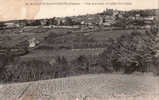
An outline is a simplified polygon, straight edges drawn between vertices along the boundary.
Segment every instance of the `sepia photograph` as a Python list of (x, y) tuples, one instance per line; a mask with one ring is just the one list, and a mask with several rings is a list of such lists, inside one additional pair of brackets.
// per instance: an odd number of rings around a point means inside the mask
[(87, 0), (58, 0), (0, 0), (0, 100), (159, 100), (159, 0), (154, 0), (150, 1), (144, 0)]

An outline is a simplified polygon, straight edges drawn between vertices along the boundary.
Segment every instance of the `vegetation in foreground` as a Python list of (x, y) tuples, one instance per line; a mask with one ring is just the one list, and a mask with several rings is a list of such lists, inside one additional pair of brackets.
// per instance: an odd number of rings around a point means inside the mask
[(98, 55), (80, 55), (74, 59), (70, 61), (64, 56), (57, 56), (53, 59), (51, 61), (47, 61), (36, 59), (31, 59), (26, 61), (22, 61), (20, 57), (16, 57), (12, 55), (1, 55), (0, 58), (1, 63), (0, 64), (0, 81), (3, 82), (17, 82), (32, 81), (45, 79), (56, 78), (78, 75), (92, 73), (104, 73), (119, 72), (127, 74), (130, 74), (136, 71), (141, 72), (154, 72), (157, 74), (159, 73), (158, 62), (158, 58), (154, 55), (156, 55), (156, 50), (155, 46), (157, 42), (156, 41), (156, 36), (158, 32), (159, 31), (155, 28), (145, 32), (135, 31), (129, 34), (125, 34), (115, 39), (111, 38), (106, 41), (107, 43), (106, 48), (103, 52)]

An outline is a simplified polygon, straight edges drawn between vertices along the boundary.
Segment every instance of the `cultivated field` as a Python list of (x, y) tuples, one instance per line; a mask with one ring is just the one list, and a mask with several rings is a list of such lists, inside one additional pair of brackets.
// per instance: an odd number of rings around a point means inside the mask
[(5, 85), (1, 85), (0, 92), (0, 96), (2, 100), (54, 100), (158, 100), (159, 98), (159, 78), (151, 75), (146, 74), (136, 75), (130, 75), (110, 74), (99, 74), (97, 75), (85, 75), (73, 77), (64, 78), (49, 80), (44, 81), (40, 81), (24, 83), (18, 83)]
[[(53, 49), (47, 49), (47, 45), (48, 47), (52, 47), (57, 44), (48, 43), (50, 44), (45, 43), (44, 46), (46, 46), (46, 48), (40, 49), (36, 49), (32, 51), (27, 55), (21, 58), (26, 58), (27, 60), (27, 58), (31, 59), (29, 58), (44, 59), (49, 59), (56, 56), (64, 56), (69, 59), (71, 59), (75, 58), (80, 55), (92, 55), (92, 54), (94, 55), (99, 54), (103, 52), (103, 49), (102, 48), (96, 49), (91, 49), (91, 50), (83, 48), (85, 49), (81, 50), (74, 50), (68, 49), (68, 50), (66, 49), (56, 50), (52, 48)], [(110, 31), (105, 31), (93, 32), (89, 32), (90, 36), (91, 37), (97, 41), (97, 42), (102, 41), (102, 42), (110, 38), (116, 38), (122, 36), (120, 35), (128, 34), (132, 32), (132, 30), (112, 30)], [(67, 38), (65, 43), (63, 44), (67, 44), (65, 46), (68, 44), (69, 46), (70, 44), (71, 43), (66, 41), (70, 41), (75, 37), (71, 37), (71, 34), (76, 35), (80, 33), (72, 33), (68, 35), (67, 34), (65, 38)], [(64, 30), (60, 29), (54, 29), (56, 30), (51, 30), (49, 31), (58, 34), (66, 34)], [(41, 33), (35, 33), (37, 34), (33, 33), (35, 34), (31, 34), (28, 36), (35, 36), (39, 38), (41, 37), (39, 36), (43, 37), (44, 37), (44, 35), (42, 36)], [(61, 38), (61, 41), (65, 39)], [(45, 34), (45, 36), (47, 35), (49, 34)], [(79, 41), (78, 37), (77, 40)], [(77, 44), (79, 43), (80, 44), (78, 41)], [(83, 32), (82, 34), (84, 34)], [(83, 42), (82, 40), (81, 42)]]
[(25, 59), (29, 59), (27, 60), (32, 59), (47, 60), (53, 59), (54, 58), (58, 56), (65, 56), (63, 57), (67, 58), (68, 61), (70, 61), (80, 56), (81, 55), (90, 56), (97, 55), (103, 52), (104, 50), (104, 48), (99, 48), (95, 49), (76, 49), (70, 50), (72, 49), (68, 50), (37, 50), (32, 52), (27, 55), (20, 57), (25, 60)]

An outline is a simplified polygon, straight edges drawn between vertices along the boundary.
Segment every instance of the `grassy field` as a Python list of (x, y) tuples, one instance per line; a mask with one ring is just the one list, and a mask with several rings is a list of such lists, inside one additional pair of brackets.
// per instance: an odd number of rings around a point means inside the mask
[(49, 60), (53, 59), (53, 58), (58, 56), (62, 56), (66, 57), (67, 60), (70, 61), (80, 56), (81, 55), (89, 56), (90, 55), (97, 55), (103, 52), (104, 51), (104, 47), (103, 49), (83, 49), (79, 50), (81, 49), (69, 50), (38, 50), (31, 52), (27, 55), (20, 57), (25, 60), (29, 59), (27, 60), (32, 59), (45, 60)]
[[(86, 49), (82, 50), (77, 50), (73, 51), (69, 49), (70, 50), (61, 49), (63, 50), (47, 49), (43, 48), (45, 49), (37, 49), (32, 51), (27, 55), (21, 58), (29, 58), (46, 59), (50, 59), (56, 56), (64, 56), (69, 59), (75, 58), (76, 57), (80, 55), (87, 55), (98, 54), (102, 52), (103, 50), (99, 49), (95, 50), (97, 49), (89, 50)], [(92, 37), (96, 40), (99, 41), (103, 41), (108, 39), (109, 38), (116, 38), (124, 34), (128, 34), (132, 32), (132, 30), (113, 30), (111, 31), (106, 31), (92, 32), (88, 33), (90, 34), (90, 37)], [(54, 32), (58, 34), (63, 34), (61, 33), (66, 31), (58, 29), (57, 29), (53, 30), (50, 30), (50, 32)], [(72, 33), (65, 37), (67, 38), (66, 41), (68, 40), (69, 41), (74, 38), (72, 38), (67, 36), (71, 36), (71, 34), (79, 34), (77, 33)], [(41, 34), (37, 35), (38, 39), (40, 37), (44, 37), (44, 35), (40, 33)], [(35, 33), (31, 35), (30, 36), (30, 37), (36, 35)], [(51, 45), (55, 45), (53, 44), (48, 44)], [(45, 36), (47, 35), (49, 34), (45, 34)], [(64, 39), (62, 38), (61, 38), (62, 40)], [(64, 34), (66, 33), (62, 33)], [(47, 44), (46, 45), (47, 47)]]
[[(6, 33), (0, 32), (1, 33), (1, 37), (0, 38), (9, 37), (11, 37), (11, 40), (9, 41), (5, 41), (6, 44), (14, 45), (15, 44), (19, 41), (27, 40), (33, 38), (33, 37), (41, 41), (43, 41), (44, 38), (48, 36), (48, 34), (52, 33), (61, 34), (66, 34), (65, 36), (66, 40), (72, 40), (77, 33), (77, 35), (82, 32), (79, 31), (81, 30), (69, 29), (45, 29), (45, 31), (43, 32), (35, 32), (40, 30), (40, 28), (38, 29), (39, 28), (35, 29), (34, 30), (34, 31), (19, 32), (20, 33), (16, 34), (15, 33), (14, 31), (18, 32), (19, 31), (19, 29), (15, 30), (9, 30), (7, 31), (12, 31), (8, 34), (6, 30)], [(108, 40), (106, 39), (110, 38), (116, 38), (124, 34), (128, 34), (131, 33), (132, 30), (114, 30), (108, 31), (100, 30), (102, 31), (94, 32), (89, 32), (90, 36), (90, 38), (92, 38), (98, 41)], [(77, 37), (74, 38), (78, 39), (79, 36), (77, 36)], [(83, 34), (88, 34), (86, 33), (81, 33)], [(64, 39), (63, 37), (60, 39)], [(70, 36), (72, 36), (73, 34), (73, 37)], [(1, 45), (3, 45), (2, 43)]]
[(92, 32), (92, 37), (93, 37), (98, 41), (107, 40), (105, 39), (112, 38), (117, 38), (121, 36), (121, 35), (128, 34), (132, 32), (132, 30), (118, 30), (104, 31), (105, 30), (97, 32)]
[(54, 100), (158, 100), (159, 98), (159, 88), (158, 84), (159, 82), (159, 78), (151, 75), (146, 74), (136, 75), (130, 75), (110, 74), (99, 74), (97, 75), (85, 75), (72, 77), (56, 79), (51, 80), (31, 82), (25, 83), (18, 83), (5, 85), (1, 85), (0, 90), (0, 96), (2, 100)]

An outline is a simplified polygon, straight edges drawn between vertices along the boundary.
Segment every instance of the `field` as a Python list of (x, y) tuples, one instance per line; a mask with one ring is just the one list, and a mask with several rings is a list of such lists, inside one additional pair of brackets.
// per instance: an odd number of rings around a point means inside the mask
[(157, 55), (158, 51), (158, 25), (155, 10), (140, 10), (122, 11), (110, 9), (105, 9), (103, 12), (95, 14), (89, 14), (76, 17), (77, 16), (58, 18), (58, 17), (43, 19), (32, 20), (10, 21), (0, 23), (0, 99), (5, 100), (159, 100), (159, 56)]
[(110, 74), (99, 74), (97, 75), (85, 75), (72, 77), (56, 79), (43, 81), (30, 82), (26, 83), (18, 83), (5, 85), (1, 85), (0, 92), (0, 96), (2, 100), (53, 100), (158, 100), (159, 98), (158, 93), (159, 95), (159, 88), (158, 84), (159, 82), (159, 78), (154, 76), (150, 74), (138, 74), (130, 75)]
[(68, 61), (70, 61), (80, 56), (81, 55), (89, 56), (92, 55), (97, 55), (103, 52), (104, 48), (100, 48), (102, 49), (89, 49), (91, 50), (87, 49), (83, 49), (67, 50), (37, 50), (32, 52), (27, 55), (20, 57), (25, 60), (33, 59), (44, 60), (44, 61), (46, 60), (50, 60), (58, 56), (65, 56), (63, 57), (67, 58)]
[[(72, 59), (80, 55), (92, 55), (101, 53), (103, 50), (102, 48), (89, 50), (84, 48), (83, 50), (74, 50), (74, 51), (70, 49), (59, 49), (57, 50), (53, 49), (49, 49), (45, 48), (43, 49), (36, 49), (30, 52), (29, 54), (22, 57), (23, 58), (27, 59), (28, 58), (35, 58), (40, 59), (38, 58), (44, 59), (48, 58), (46, 59), (52, 58), (56, 56), (64, 56), (69, 59)], [(103, 31), (95, 32), (91, 32), (87, 33), (90, 35), (89, 37), (93, 38), (94, 40), (98, 42), (102, 41), (102, 42), (110, 38), (116, 38), (122, 35), (131, 33), (133, 31), (131, 30), (113, 30), (109, 31)], [(66, 42), (65, 42), (61, 45), (67, 46), (65, 45), (70, 45), (70, 42), (68, 42), (74, 39), (77, 39), (77, 45), (79, 42), (79, 44), (84, 42), (85, 41), (80, 41), (80, 38), (76, 38), (71, 35), (72, 34), (76, 36), (76, 35), (81, 34), (81, 33), (75, 32), (74, 32), (70, 34), (65, 37), (61, 36), (62, 38), (59, 37), (58, 41), (62, 41), (66, 38)], [(57, 34), (65, 34), (66, 30), (57, 29), (49, 31)], [(42, 37), (46, 37), (48, 35), (46, 32), (45, 36), (39, 35), (42, 33), (35, 33), (37, 34), (33, 33), (35, 34), (30, 36), (30, 37), (32, 36), (36, 37), (35, 36), (39, 38), (40, 36)], [(42, 42), (43, 46), (47, 47), (49, 44), (49, 47), (51, 47), (55, 45), (58, 45), (56, 44), (48, 43), (50, 44), (45, 43), (43, 44)], [(88, 34), (86, 33), (82, 33), (83, 34)], [(82, 36), (81, 38), (83, 38)], [(45, 42), (44, 40), (43, 42)]]
[[(77, 44), (85, 43), (84, 41), (80, 41), (84, 38), (87, 41), (88, 38), (92, 38), (94, 39), (93, 43), (107, 42), (107, 39), (111, 38), (115, 39), (125, 34), (130, 34), (133, 30), (118, 30), (104, 31), (84, 33), (70, 31), (70, 32), (62, 30), (56, 30), (50, 30), (49, 32), (41, 33), (22, 33), (19, 35), (13, 34), (15, 35), (10, 35), (13, 39), (5, 42), (9, 45), (12, 41), (14, 46), (14, 41), (23, 39), (21, 38), (29, 39), (34, 37), (37, 38), (44, 47), (42, 48), (38, 48), (30, 49), (29, 53), (25, 55), (20, 57), (16, 62), (22, 60), (22, 65), (17, 65), (15, 70), (14, 66), (8, 66), (5, 68), (11, 68), (6, 70), (7, 74), (6, 75), (7, 79), (13, 81), (17, 79), (16, 83), (17, 82), (25, 82), (29, 77), (28, 81), (33, 80), (32, 76), (28, 75), (34, 75), (36, 82), (19, 83), (5, 84), (0, 84), (0, 95), (1, 99), (6, 100), (67, 100), (158, 100), (159, 98), (159, 78), (154, 74), (150, 73), (141, 73), (137, 72), (130, 75), (126, 74), (120, 74), (123, 72), (113, 72), (110, 74), (96, 74), (99, 68), (99, 73), (103, 73), (104, 68), (97, 64), (95, 60), (88, 64), (86, 58), (84, 63), (80, 61), (79, 57), (82, 55), (88, 56), (91, 55), (98, 55), (102, 53), (106, 48), (101, 47), (93, 48), (65, 48), (61, 49), (51, 48), (44, 48), (50, 46), (56, 46), (56, 43), (47, 41), (46, 37), (49, 37), (49, 34), (55, 34), (53, 33), (60, 34), (58, 36), (57, 43), (64, 45), (66, 44), (70, 45), (70, 41), (75, 40)], [(54, 62), (54, 58), (58, 56), (64, 56), (69, 63), (63, 61), (62, 63)], [(50, 37), (51, 40), (56, 37)], [(92, 60), (90, 58), (88, 61), (89, 62)], [(50, 79), (52, 78), (59, 78), (57, 79)], [(68, 77), (66, 78), (60, 78), (62, 77)], [(69, 70), (66, 69), (67, 66)], [(13, 74), (15, 76), (12, 78)], [(35, 62), (28, 62), (33, 61)], [(47, 79), (49, 80), (42, 80)], [(86, 35), (80, 35), (84, 34)]]
[(98, 41), (107, 40), (105, 39), (113, 38), (117, 38), (121, 36), (122, 35), (131, 33), (133, 30), (116, 30), (104, 31), (105, 30), (97, 32), (92, 32), (92, 37), (93, 37)]

